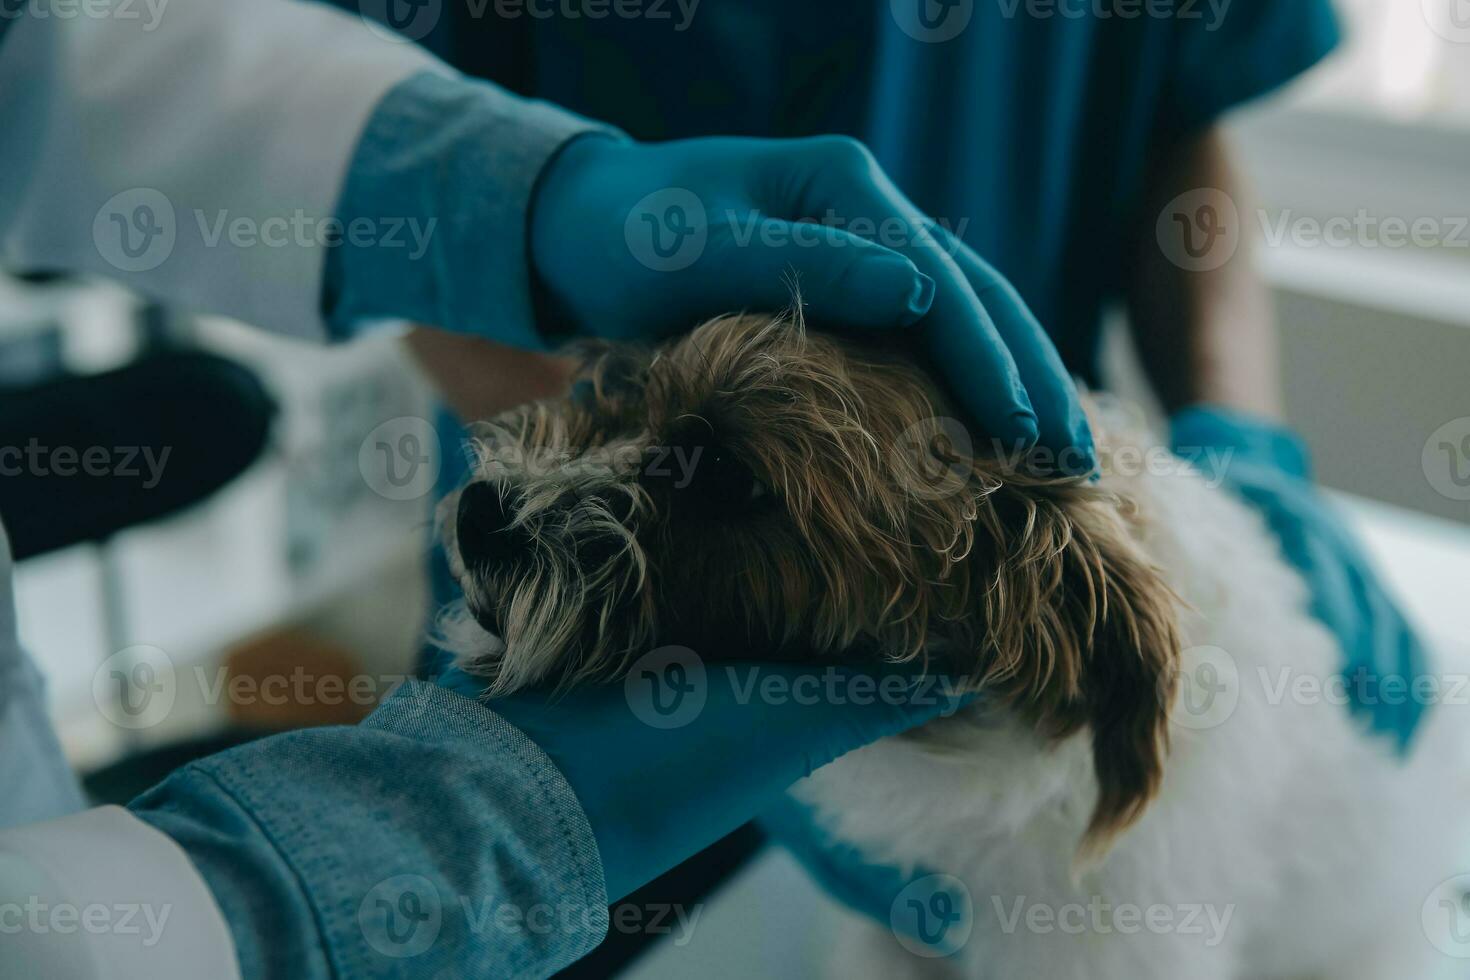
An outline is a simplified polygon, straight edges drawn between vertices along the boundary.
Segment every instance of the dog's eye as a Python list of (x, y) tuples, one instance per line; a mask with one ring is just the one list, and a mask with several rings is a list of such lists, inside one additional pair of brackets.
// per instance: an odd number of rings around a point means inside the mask
[(681, 433), (670, 445), (652, 451), (644, 476), (651, 482), (663, 484), (677, 504), (695, 507), (714, 516), (742, 514), (765, 505), (772, 496), (770, 490), (740, 458), (714, 438), (709, 428), (701, 424), (699, 431)]
[(685, 459), (688, 465), (682, 487), (676, 482), (675, 487), (677, 493), (716, 513), (733, 513), (743, 511), (764, 496), (764, 488), (749, 467), (728, 450), (718, 445), (686, 447)]

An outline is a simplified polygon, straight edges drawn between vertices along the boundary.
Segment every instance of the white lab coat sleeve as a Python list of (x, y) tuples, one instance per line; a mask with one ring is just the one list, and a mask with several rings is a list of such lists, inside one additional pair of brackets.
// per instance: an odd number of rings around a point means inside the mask
[(120, 280), (140, 291), (194, 309), (223, 313), (274, 331), (312, 338), (324, 336), (321, 307), (325, 236), (356, 144), (374, 108), (395, 84), (424, 71), (450, 73), (426, 51), (389, 37), (385, 28), (323, 5), (293, 0), (93, 0), (31, 0), (0, 38), (0, 260), (11, 268), (100, 273)]
[(5, 949), (0, 976), (74, 978), (78, 980), (152, 980), (163, 977), (204, 977), (227, 980), (240, 977), (231, 933), (210, 890), (180, 846), (167, 836), (120, 807), (108, 806), (0, 832), (0, 945)]

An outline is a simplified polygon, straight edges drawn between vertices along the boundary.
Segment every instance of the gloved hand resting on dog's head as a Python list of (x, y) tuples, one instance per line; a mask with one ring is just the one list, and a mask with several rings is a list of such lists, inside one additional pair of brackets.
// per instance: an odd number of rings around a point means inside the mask
[(805, 316), (829, 329), (897, 333), (946, 385), (969, 426), (1012, 447), (1044, 446), (1064, 472), (1086, 473), (1096, 465), (1093, 442), (1074, 382), (1052, 343), (1013, 287), (996, 270), (911, 203), (859, 142), (839, 136), (786, 140), (711, 138), (640, 144), (601, 132), (575, 138), (553, 158), (538, 183), (530, 212), (530, 263), (543, 290), (542, 331), (568, 327), (576, 335), (621, 340), (651, 340), (670, 336), (729, 310), (781, 310), (793, 285), (802, 293)]

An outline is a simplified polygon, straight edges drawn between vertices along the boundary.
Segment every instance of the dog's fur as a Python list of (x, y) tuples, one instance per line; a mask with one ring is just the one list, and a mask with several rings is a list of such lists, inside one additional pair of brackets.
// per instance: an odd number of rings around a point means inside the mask
[[(652, 646), (679, 642), (709, 659), (917, 659), (965, 677), (987, 697), (955, 717), (850, 754), (797, 787), (833, 835), (892, 865), (945, 870), (967, 883), (974, 897), (972, 954), (943, 962), (978, 977), (1293, 976), (1364, 968), (1370, 946), (1403, 955), (1420, 900), (1436, 882), (1396, 852), (1415, 823), (1402, 806), (1409, 772), (1354, 728), (1340, 704), (1269, 703), (1257, 670), (1332, 678), (1340, 653), (1306, 612), (1304, 591), (1256, 517), (1179, 465), (1169, 473), (1108, 472), (1098, 482), (1035, 472), (1027, 457), (960, 447), (944, 399), (924, 373), (894, 350), (810, 333), (791, 317), (727, 316), (653, 352), (611, 347), (587, 352), (584, 383), (572, 397), (531, 404), (479, 426), (473, 491), (501, 508), (482, 535), (473, 508), (452, 497), (442, 512), (452, 565), (467, 598), (444, 618), (444, 641), (498, 693), (545, 681), (569, 684), (615, 679)], [(1195, 934), (1002, 929), (1013, 900), (1055, 908), (1095, 896), (1136, 906), (1210, 904), (1233, 909), (1225, 941), (1206, 947)], [(1235, 714), (1208, 731), (1170, 722), (1182, 654), (1205, 646), (1225, 649), (1242, 679)], [(1096, 417), (1104, 454), (1141, 437)], [(483, 559), (476, 536), (495, 538), (494, 560)]]

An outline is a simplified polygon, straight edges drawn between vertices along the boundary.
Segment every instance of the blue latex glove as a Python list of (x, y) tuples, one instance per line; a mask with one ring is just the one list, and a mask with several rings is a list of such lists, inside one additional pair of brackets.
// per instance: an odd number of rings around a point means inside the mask
[(914, 324), (914, 339), (984, 436), (1001, 440), (1007, 449), (1042, 444), (1070, 471), (1087, 472), (1095, 463), (1092, 439), (1073, 383), (1054, 347), (1013, 288), (973, 252), (937, 227), (896, 188), (862, 145), (843, 137), (776, 140), (713, 137), (645, 145), (595, 132), (571, 140), (548, 165), (531, 204), (530, 258), (547, 297), (543, 319), (579, 333), (614, 338), (658, 337), (686, 329), (708, 316), (746, 308), (776, 310), (788, 306), (792, 281), (798, 284), (809, 315), (825, 324), (854, 329), (885, 329)]
[(1367, 721), (1372, 730), (1392, 736), (1405, 751), (1426, 707), (1413, 693), (1416, 680), (1425, 674), (1429, 659), (1412, 629), (1378, 579), (1369, 559), (1344, 521), (1313, 485), (1306, 448), (1292, 432), (1263, 420), (1221, 407), (1200, 405), (1181, 410), (1172, 420), (1171, 439), (1174, 450), (1206, 469), (1211, 465), (1202, 450), (1211, 450), (1226, 484), (1261, 513), (1281, 542), (1284, 556), (1306, 580), (1312, 596), (1311, 612), (1335, 634), (1345, 653), (1343, 673), (1353, 712)]
[[(678, 658), (643, 669), (636, 665), (627, 683), (574, 689), (558, 696), (536, 689), (486, 703), (540, 746), (561, 770), (582, 805), (600, 851), (609, 900), (614, 902), (740, 826), (777, 799), (793, 782), (851, 750), (958, 709), (969, 697), (953, 697), (941, 678), (920, 678), (914, 666), (858, 668), (775, 665), (699, 664), (697, 660)], [(467, 697), (479, 697), (484, 684), (455, 668), (440, 676), (436, 682)]]

